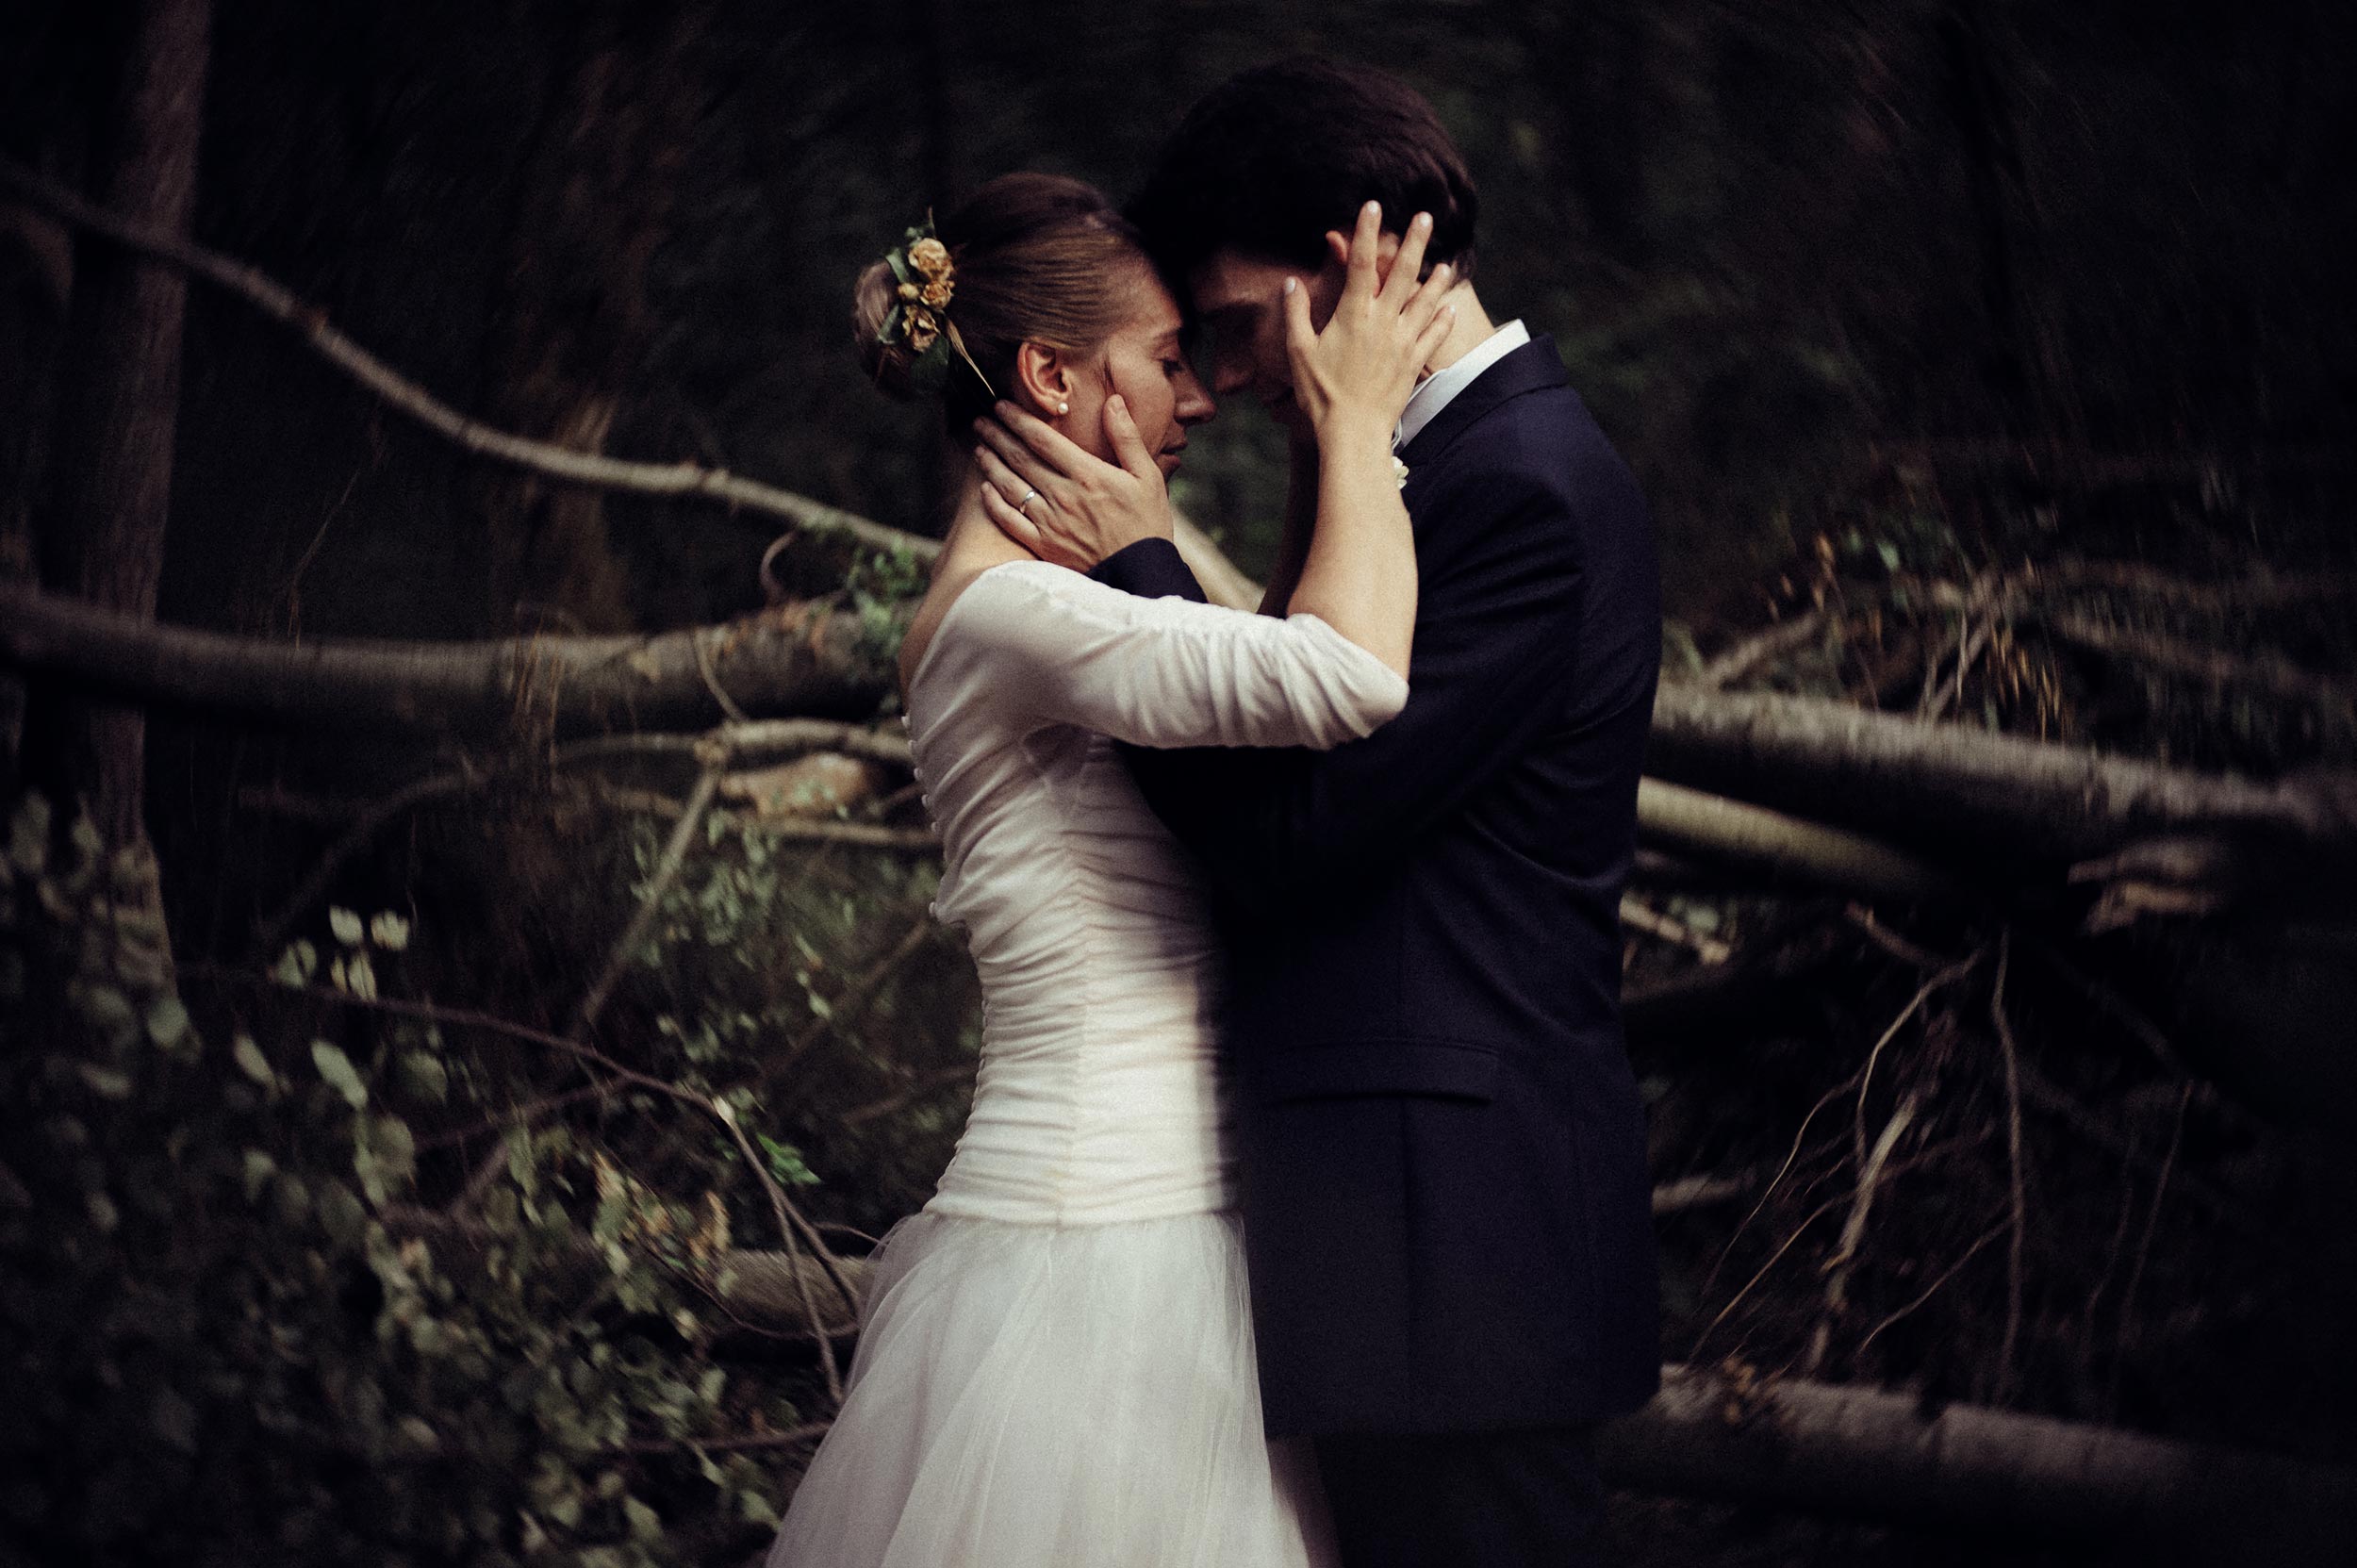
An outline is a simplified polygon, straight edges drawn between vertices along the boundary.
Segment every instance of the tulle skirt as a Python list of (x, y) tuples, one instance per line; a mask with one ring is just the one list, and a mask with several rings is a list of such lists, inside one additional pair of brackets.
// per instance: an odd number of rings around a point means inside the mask
[(922, 1213), (895, 1228), (879, 1254), (844, 1409), (796, 1494), (768, 1559), (768, 1568), (1305, 1568), (1333, 1561), (1324, 1507), (1308, 1451), (1263, 1436), (1240, 1226), (1233, 1214), (1208, 1213), (1065, 1229)]

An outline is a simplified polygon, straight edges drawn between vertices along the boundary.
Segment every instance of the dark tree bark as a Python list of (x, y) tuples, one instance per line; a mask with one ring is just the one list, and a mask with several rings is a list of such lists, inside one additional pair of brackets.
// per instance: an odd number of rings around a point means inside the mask
[[(650, 8), (604, 1), (583, 8), (523, 165), (485, 350), (482, 404), (486, 420), (500, 428), (585, 454), (602, 453), (654, 336), (649, 277), (655, 254), (670, 231), (673, 201), (700, 101), (686, 46), (706, 23), (703, 7)], [(595, 633), (626, 629), (635, 619), (625, 569), (609, 538), (604, 497), (596, 490), (549, 485), (531, 473), (475, 471), (462, 480), (462, 505), (481, 520), (491, 546), (495, 613), (531, 627), (548, 621)]]
[[(187, 280), (179, 271), (100, 243), (78, 255), (51, 467), (51, 499), (38, 538), (41, 577), (50, 587), (141, 619), (154, 618), (168, 522)], [(194, 197), (212, 18), (211, 0), (133, 0), (126, 53), (94, 182), (99, 202), (149, 228), (176, 237), (188, 233)], [(61, 696), (41, 699), (28, 714), (26, 757), (58, 794), (87, 799), (102, 833), (124, 844), (143, 838), (144, 718), (138, 708), (86, 703)]]
[(2357, 1519), (2357, 1473), (2278, 1456), (2170, 1441), (2124, 1430), (1962, 1404), (1930, 1409), (1909, 1395), (1793, 1379), (1730, 1381), (1702, 1370), (1666, 1365), (1662, 1391), (1645, 1409), (1604, 1427), (1598, 1459), (1607, 1477), (1622, 1485), (1672, 1494), (1814, 1508), (1995, 1536), (2033, 1536), (2135, 1544), (2168, 1562), (2319, 1563), (2341, 1560)]

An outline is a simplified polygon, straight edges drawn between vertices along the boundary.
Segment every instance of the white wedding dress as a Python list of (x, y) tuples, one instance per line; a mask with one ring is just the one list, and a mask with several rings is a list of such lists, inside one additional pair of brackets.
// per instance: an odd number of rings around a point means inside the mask
[(1046, 563), (1023, 561), (985, 570), (948, 607), (909, 685), (907, 717), (917, 778), (946, 847), (937, 917), (964, 931), (983, 985), (984, 1043), (971, 1114), (951, 1163), (925, 1211), (894, 1228), (878, 1255), (845, 1406), (797, 1493), (768, 1559), (772, 1568), (1287, 1568), (1332, 1560), (1310, 1457), (1263, 1436), (1242, 1246), (1223, 1131), (1211, 1023), (1221, 967), (1204, 896), (1185, 858), (1140, 798), (1112, 743), (1330, 747), (1369, 733), (1405, 705), (1407, 683), (1312, 615), (1276, 619), (1178, 600), (1144, 601)]

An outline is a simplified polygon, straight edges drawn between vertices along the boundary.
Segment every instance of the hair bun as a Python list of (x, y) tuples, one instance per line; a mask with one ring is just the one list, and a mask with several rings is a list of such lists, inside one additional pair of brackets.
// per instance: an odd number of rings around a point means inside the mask
[(883, 324), (897, 299), (897, 280), (887, 262), (880, 259), (870, 264), (860, 275), (854, 287), (852, 316), (856, 352), (872, 383), (898, 400), (914, 400), (917, 394), (910, 377), (913, 359), (904, 336), (892, 343), (880, 340)]

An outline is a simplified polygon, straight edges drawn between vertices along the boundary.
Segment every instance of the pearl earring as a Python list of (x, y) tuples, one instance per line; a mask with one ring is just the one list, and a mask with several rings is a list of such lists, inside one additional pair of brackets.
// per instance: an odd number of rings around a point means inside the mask
[(1064, 416), (1070, 414), (1070, 404), (1065, 401), (1060, 401), (1056, 410), (1059, 416)]

